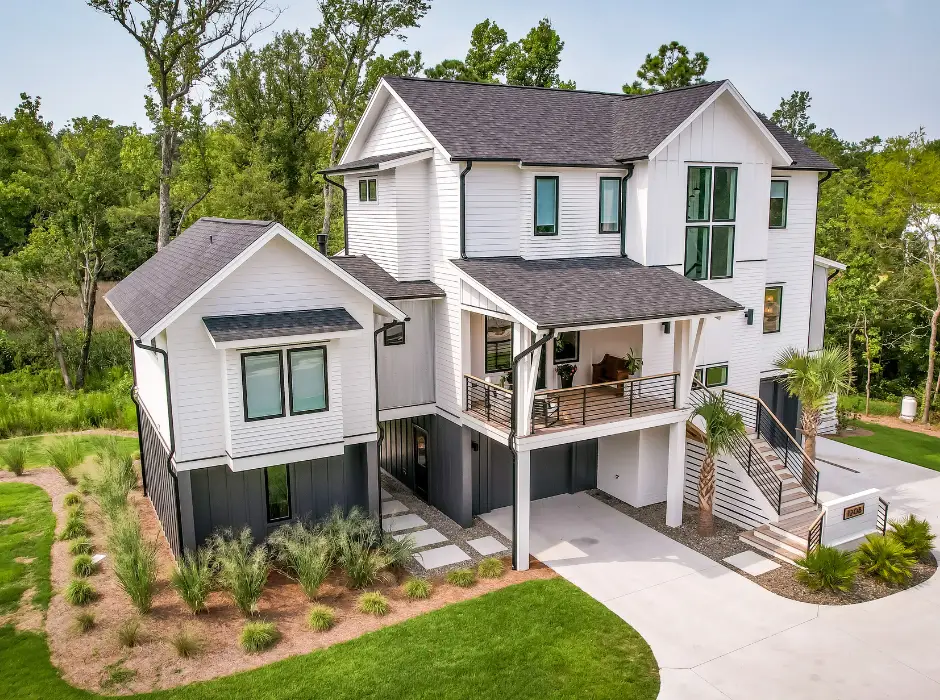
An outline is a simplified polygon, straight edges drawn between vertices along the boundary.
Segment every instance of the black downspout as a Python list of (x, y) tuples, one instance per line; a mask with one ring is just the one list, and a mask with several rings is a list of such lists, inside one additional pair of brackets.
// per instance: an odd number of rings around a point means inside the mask
[(517, 459), (517, 451), (515, 447), (517, 400), (519, 383), (518, 378), (518, 366), (523, 358), (544, 346), (554, 335), (555, 329), (551, 328), (546, 335), (514, 357), (511, 366), (513, 381), (513, 389), (511, 401), (511, 427), (508, 439), (508, 446), (512, 453), (513, 465), (513, 523), (512, 552), (512, 566), (514, 570), (518, 570), (518, 553), (517, 546), (518, 538), (517, 527), (516, 506), (518, 498), (517, 477), (518, 464)]
[(131, 398), (136, 408), (136, 415), (139, 451), (141, 466), (141, 471), (142, 489), (145, 496), (147, 495), (147, 486), (146, 473), (143, 467), (143, 456), (144, 452), (142, 439), (141, 428), (140, 407), (137, 396), (137, 378), (135, 352), (134, 350), (135, 344), (134, 337), (129, 338), (130, 344), (131, 356), (132, 376), (133, 380), (131, 390)]
[(344, 230), (344, 255), (350, 255), (349, 249), (348, 226), (348, 205), (347, 190), (345, 186), (336, 181), (330, 179), (327, 175), (323, 174), (324, 180), (329, 184), (340, 189), (343, 194), (343, 216), (344, 220), (343, 224)]
[(467, 165), (465, 169), (460, 172), (459, 203), (459, 224), (460, 246), (460, 258), (465, 260), (467, 259), (466, 250), (466, 202), (465, 177), (472, 168), (473, 160), (466, 160)]
[[(376, 426), (378, 435), (377, 442), (377, 462), (378, 460), (378, 454), (384, 440), (384, 433), (381, 428), (379, 419), (380, 411), (378, 359), (377, 342), (379, 335), (383, 333), (388, 329), (396, 325), (398, 321), (393, 321), (387, 323), (374, 331), (374, 370), (375, 392), (375, 412)], [(378, 507), (378, 515), (380, 523), (382, 516), (381, 481), (381, 469), (377, 463)], [(405, 318), (407, 322), (411, 318)]]
[(621, 219), (620, 254), (623, 258), (627, 257), (626, 248), (626, 220), (627, 186), (627, 182), (632, 176), (634, 169), (634, 164), (631, 163), (626, 165), (627, 173), (621, 180)]
[(832, 177), (834, 171), (827, 171), (823, 178), (818, 181), (818, 186), (820, 186)]

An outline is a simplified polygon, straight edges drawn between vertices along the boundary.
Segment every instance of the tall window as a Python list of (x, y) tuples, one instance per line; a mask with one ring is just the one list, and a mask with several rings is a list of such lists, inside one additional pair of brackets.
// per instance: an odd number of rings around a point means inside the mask
[(267, 510), (267, 522), (273, 522), (290, 519), (291, 515), (290, 498), (290, 483), (287, 465), (278, 465), (265, 468), (264, 472)]
[(737, 167), (690, 166), (688, 170), (687, 191), (687, 222), (697, 224), (686, 228), (684, 273), (686, 277), (696, 280), (729, 278), (733, 276), (734, 242), (735, 227), (725, 222), (735, 222), (736, 209)]
[(284, 416), (284, 399), (280, 350), (271, 352), (247, 353), (241, 356), (242, 368), (244, 411), (246, 421)]
[(620, 178), (612, 177), (601, 177), (600, 181), (599, 202), (599, 233), (619, 233), (621, 225), (621, 183)]
[(578, 331), (559, 332), (554, 341), (553, 362), (555, 365), (572, 362), (578, 362), (579, 358), (579, 345), (580, 335)]
[(558, 200), (559, 178), (555, 176), (536, 176), (535, 183), (534, 227), (536, 235), (556, 235), (558, 231), (558, 217), (559, 205)]
[(369, 179), (362, 179), (358, 181), (359, 187), (359, 201), (363, 202), (370, 201), (377, 201), (377, 180), (373, 178)]
[(780, 181), (771, 181), (769, 225), (770, 228), (786, 228), (787, 220), (788, 181), (782, 180)]
[(489, 373), (510, 370), (512, 361), (512, 322), (486, 316), (485, 363), (485, 372)]
[(326, 368), (327, 349), (320, 347), (288, 350), (288, 359), (290, 394), (290, 410), (292, 415), (302, 414), (328, 410), (328, 386)]
[(763, 328), (763, 333), (775, 333), (780, 331), (781, 327), (782, 297), (783, 286), (767, 286), (765, 290)]

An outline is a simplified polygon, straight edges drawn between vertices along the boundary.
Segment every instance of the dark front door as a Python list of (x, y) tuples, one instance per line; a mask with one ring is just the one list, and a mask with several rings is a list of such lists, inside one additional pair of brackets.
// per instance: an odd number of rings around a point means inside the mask
[(793, 437), (800, 441), (798, 433), (800, 407), (799, 400), (789, 395), (783, 384), (775, 379), (761, 379), (759, 395), (762, 401), (767, 405), (782, 424)]
[(428, 433), (421, 427), (413, 425), (414, 437), (414, 491), (416, 495), (424, 501), (428, 500), (429, 457), (428, 442)]

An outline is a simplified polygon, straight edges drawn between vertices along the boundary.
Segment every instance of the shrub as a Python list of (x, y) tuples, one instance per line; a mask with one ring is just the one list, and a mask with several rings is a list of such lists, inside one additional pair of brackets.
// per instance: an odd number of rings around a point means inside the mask
[(140, 644), (142, 635), (141, 628), (141, 621), (137, 618), (130, 618), (121, 623), (116, 632), (119, 642), (122, 647), (132, 648)]
[(820, 546), (811, 553), (797, 562), (801, 568), (796, 571), (796, 579), (813, 591), (817, 591), (825, 589), (835, 592), (846, 592), (850, 590), (854, 582), (858, 567), (853, 554), (828, 546)]
[(77, 606), (82, 606), (86, 605), (92, 601), (96, 595), (94, 590), (90, 584), (83, 579), (72, 579), (67, 586), (64, 592), (64, 597), (69, 604)]
[(267, 550), (264, 546), (255, 546), (250, 529), (246, 527), (236, 535), (231, 529), (226, 529), (212, 536), (209, 543), (213, 559), (218, 571), (218, 580), (221, 586), (230, 596), (243, 615), (248, 616), (255, 613), (270, 571), (270, 563)]
[(98, 454), (98, 460), (101, 467), (98, 478), (90, 479), (88, 485), (90, 491), (103, 512), (110, 518), (118, 517), (127, 510), (129, 493), (137, 484), (137, 474), (130, 455), (120, 453), (116, 443), (112, 442), (110, 449), (105, 442), (105, 446)]
[(333, 568), (334, 556), (330, 541), (325, 535), (302, 523), (297, 522), (279, 527), (269, 539), (281, 571), (289, 577), (297, 581), (309, 599), (315, 599), (320, 587)]
[(70, 484), (77, 483), (73, 470), (83, 461), (83, 451), (80, 439), (73, 437), (55, 439), (46, 449), (46, 454), (50, 463), (66, 480)]
[(453, 570), (447, 573), (446, 578), (447, 582), (453, 585), (466, 588), (472, 586), (476, 580), (475, 572), (471, 569), (467, 568)]
[(367, 592), (360, 595), (357, 602), (357, 608), (360, 612), (376, 616), (385, 616), (389, 611), (389, 603), (385, 596), (378, 592)]
[(84, 634), (94, 627), (95, 623), (95, 616), (92, 612), (84, 611), (79, 613), (75, 616), (74, 623), (74, 627), (77, 633)]
[(406, 596), (412, 600), (425, 599), (429, 598), (431, 593), (432, 587), (428, 580), (420, 578), (411, 578), (405, 582), (402, 588)]
[(274, 645), (278, 640), (280, 635), (274, 623), (259, 621), (247, 622), (243, 628), (239, 638), (239, 643), (246, 652), (253, 653), (264, 651)]
[(346, 573), (350, 587), (363, 588), (391, 578), (386, 570), (391, 567), (403, 567), (409, 560), (414, 550), (413, 538), (407, 536), (399, 542), (383, 531), (378, 519), (372, 517), (360, 508), (354, 507), (346, 514), (338, 507), (333, 509), (321, 528), (322, 534), (329, 542), (337, 563)]
[(196, 614), (206, 609), (206, 601), (212, 589), (214, 574), (211, 559), (208, 552), (202, 548), (193, 553), (186, 553), (178, 559), (175, 569), (171, 577), (171, 584), (191, 611)]
[(505, 572), (505, 567), (503, 563), (500, 559), (493, 557), (488, 557), (479, 562), (477, 569), (477, 573), (480, 578), (493, 579), (499, 578), (503, 576)]
[(81, 506), (83, 502), (80, 494), (76, 492), (68, 492), (63, 499), (63, 505), (68, 508), (76, 507)]
[(339, 558), (347, 577), (349, 585), (353, 588), (360, 589), (373, 585), (380, 581), (387, 581), (389, 577), (385, 570), (389, 562), (382, 551), (371, 549), (367, 543), (346, 538), (340, 543)]
[(903, 584), (912, 577), (912, 568), (916, 560), (911, 551), (897, 538), (878, 535), (867, 535), (865, 541), (859, 547), (856, 555), (859, 566), (866, 574), (878, 577), (890, 584)]
[(181, 658), (190, 658), (196, 655), (202, 650), (203, 646), (202, 640), (197, 636), (191, 632), (181, 629), (170, 639), (171, 644)]
[(333, 609), (324, 605), (316, 604), (311, 607), (308, 614), (307, 620), (309, 627), (315, 631), (321, 632), (329, 630), (335, 623), (335, 613)]
[(13, 441), (0, 452), (0, 459), (3, 463), (5, 468), (17, 476), (21, 476), (25, 468), (28, 454), (28, 450), (25, 444), (21, 441)]
[(894, 521), (890, 522), (891, 530), (890, 535), (903, 544), (915, 556), (922, 561), (928, 561), (936, 536), (932, 531), (931, 525), (925, 520), (917, 518), (913, 514), (909, 514), (907, 518), (901, 521)]
[(407, 564), (411, 562), (415, 549), (415, 541), (413, 535), (407, 535), (398, 540), (390, 533), (385, 533), (380, 548), (386, 559), (388, 567), (403, 570)]
[(81, 537), (72, 540), (69, 544), (68, 550), (70, 555), (75, 556), (86, 554), (91, 554), (93, 550), (93, 543), (86, 537)]
[(73, 510), (68, 513), (64, 527), (60, 535), (60, 540), (73, 540), (79, 538), (85, 538), (90, 534), (85, 522), (84, 513), (80, 510)]
[(145, 541), (137, 515), (128, 514), (113, 522), (108, 541), (108, 548), (112, 558), (112, 568), (120, 585), (140, 613), (147, 613), (151, 609), (154, 589), (157, 573), (157, 543)]
[(95, 571), (95, 566), (90, 555), (88, 554), (79, 554), (73, 559), (72, 566), (72, 572), (74, 576), (81, 578), (85, 578), (92, 575)]

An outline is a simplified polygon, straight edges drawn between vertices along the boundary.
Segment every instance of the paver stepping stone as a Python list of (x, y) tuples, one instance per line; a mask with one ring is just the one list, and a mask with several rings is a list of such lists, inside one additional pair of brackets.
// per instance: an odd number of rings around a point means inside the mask
[(413, 529), (427, 525), (427, 521), (415, 514), (405, 514), (407, 515), (395, 516), (383, 519), (382, 526), (384, 531), (389, 532), (397, 532), (399, 531)]
[(484, 556), (494, 554), (500, 552), (507, 551), (507, 547), (494, 537), (490, 536), (480, 538), (467, 541), (467, 544)]
[(424, 568), (429, 570), (455, 564), (464, 561), (469, 561), (470, 557), (456, 545), (449, 545), (424, 551), (413, 555), (414, 557)]
[(750, 550), (725, 558), (724, 561), (753, 576), (757, 576), (779, 568), (780, 564), (772, 561)]
[(384, 501), (382, 505), (382, 513), (383, 517), (406, 512), (410, 509), (406, 505), (397, 500)]
[(411, 533), (392, 535), (397, 540), (401, 540), (408, 536), (412, 537), (416, 547), (423, 547), (447, 541), (447, 537), (434, 528), (421, 530)]

